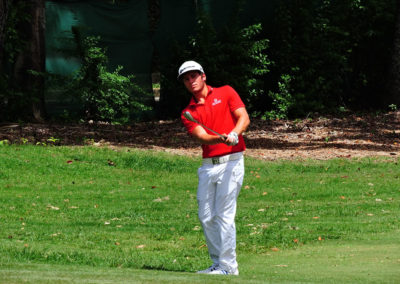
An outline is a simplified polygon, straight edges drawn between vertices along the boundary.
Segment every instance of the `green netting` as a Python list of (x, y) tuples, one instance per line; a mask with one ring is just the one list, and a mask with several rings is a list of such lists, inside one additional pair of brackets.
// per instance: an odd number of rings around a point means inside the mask
[[(114, 4), (109, 1), (101, 1), (89, 0), (83, 1), (66, 0), (62, 1), (46, 1), (46, 43), (47, 55), (46, 66), (48, 71), (63, 74), (67, 74), (76, 69), (79, 64), (73, 57), (66, 57), (65, 53), (60, 52), (60, 48), (68, 48), (73, 49), (73, 44), (66, 41), (72, 39), (71, 26), (78, 26), (88, 35), (98, 35), (102, 37), (101, 44), (108, 48), (108, 53), (110, 60), (110, 68), (114, 68), (118, 65), (123, 65), (126, 73), (133, 73), (139, 76), (148, 77), (151, 70), (151, 60), (154, 47), (161, 56), (168, 56), (169, 46), (172, 41), (186, 41), (193, 31), (196, 15), (196, 2), (204, 9), (209, 11), (217, 27), (226, 24), (233, 6), (231, 0), (220, 0), (216, 1), (206, 0), (200, 1), (178, 0), (159, 0), (161, 13), (157, 29), (152, 35), (148, 22), (148, 0), (140, 0), (119, 1)], [(241, 18), (246, 25), (257, 21), (264, 22), (272, 17), (272, 8), (274, 1), (248, 0), (245, 5)]]
[[(123, 1), (116, 4), (106, 1), (66, 1), (47, 1), (46, 6), (46, 70), (53, 73), (65, 75), (70, 74), (79, 68), (80, 64), (78, 59), (74, 53), (76, 49), (72, 34), (72, 27), (79, 27), (83, 36), (93, 35), (101, 37), (99, 44), (106, 48), (109, 59), (109, 70), (114, 70), (118, 65), (123, 66), (122, 74), (135, 74), (136, 82), (146, 91), (151, 92), (151, 63), (153, 51), (153, 46), (149, 29), (147, 14), (147, 0)], [(51, 106), (50, 111), (62, 107), (56, 92), (49, 91), (46, 97)]]
[[(70, 74), (79, 68), (80, 64), (78, 59), (74, 53), (76, 49), (72, 34), (71, 27), (79, 27), (84, 35), (97, 35), (101, 37), (100, 45), (107, 48), (107, 54), (109, 58), (109, 70), (113, 70), (119, 65), (123, 66), (122, 74), (135, 74), (137, 83), (151, 93), (151, 73), (154, 69), (154, 54), (158, 56), (161, 61), (169, 56), (170, 47), (173, 42), (187, 42), (193, 32), (195, 25), (197, 9), (201, 8), (209, 11), (217, 27), (225, 25), (232, 10), (232, 1), (228, 0), (213, 1), (209, 0), (198, 1), (188, 0), (159, 0), (160, 10), (160, 17), (155, 31), (151, 31), (149, 24), (147, 0), (128, 0), (124, 1), (88, 0), (84, 1), (68, 0), (47, 0), (46, 5), (46, 69), (50, 72), (65, 75)], [(243, 13), (243, 21), (246, 25), (252, 23), (256, 20), (263, 22), (271, 17), (272, 3), (276, 1), (254, 0), (248, 0)], [(58, 112), (67, 107), (55, 90), (46, 94), (49, 112)]]
[(72, 58), (69, 54), (67, 56), (67, 50), (72, 51), (74, 47), (72, 43), (72, 38), (71, 27), (77, 25), (78, 23), (72, 11), (62, 5), (55, 5), (51, 2), (46, 2), (46, 33), (45, 37), (46, 41), (46, 70), (57, 74), (66, 75), (77, 69), (80, 63), (76, 61), (76, 58)]
[[(67, 74), (76, 69), (79, 65), (73, 57), (66, 57), (66, 51), (74, 49), (74, 43), (71, 41), (72, 37), (71, 28), (74, 26), (80, 28), (84, 35), (97, 35), (101, 37), (100, 45), (107, 48), (107, 53), (110, 60), (110, 69), (114, 69), (118, 65), (124, 66), (124, 72), (142, 77), (141, 80), (146, 81), (145, 77), (149, 78), (152, 52), (152, 46), (147, 17), (147, 0), (137, 0), (135, 1), (125, 1), (120, 4), (114, 4), (103, 1), (47, 1), (46, 8), (47, 21), (46, 30), (46, 47), (47, 51), (46, 66), (47, 70), (53, 72), (63, 74)], [(62, 52), (60, 48), (64, 49)]]

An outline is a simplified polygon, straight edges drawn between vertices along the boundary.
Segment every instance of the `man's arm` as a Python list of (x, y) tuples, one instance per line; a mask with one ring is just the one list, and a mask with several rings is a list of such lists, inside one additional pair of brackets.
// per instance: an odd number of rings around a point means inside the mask
[[(203, 127), (199, 125), (193, 130), (192, 135), (197, 140), (202, 144), (208, 145), (212, 145), (220, 143), (224, 143), (229, 144), (234, 142), (234, 138), (228, 136), (225, 140), (219, 136), (208, 134)], [(250, 120), (246, 109), (244, 107), (234, 110), (233, 114), (237, 120), (235, 127), (231, 130), (240, 135), (246, 130), (250, 123)], [(227, 135), (228, 134), (222, 134)]]
[(202, 144), (207, 145), (213, 145), (221, 143), (223, 143), (227, 140), (225, 140), (219, 136), (208, 134), (202, 126), (198, 125), (199, 126), (195, 127), (192, 133), (192, 136), (198, 141)]
[(246, 130), (250, 123), (250, 120), (247, 112), (245, 108), (243, 107), (236, 109), (233, 113), (235, 117), (237, 120), (237, 122), (233, 130), (232, 131), (236, 132), (239, 136), (240, 135)]
[(247, 128), (250, 122), (250, 120), (247, 112), (245, 108), (243, 107), (236, 109), (233, 113), (233, 114), (237, 120), (237, 122), (235, 126), (229, 134), (224, 142), (228, 145), (236, 145), (238, 142), (238, 136), (244, 132)]

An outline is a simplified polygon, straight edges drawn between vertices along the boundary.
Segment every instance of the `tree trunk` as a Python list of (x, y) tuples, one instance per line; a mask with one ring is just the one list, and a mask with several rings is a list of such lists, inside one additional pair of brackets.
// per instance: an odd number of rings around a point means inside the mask
[(3, 63), (4, 49), (4, 43), (6, 27), (6, 24), (9, 10), (12, 0), (0, 0), (0, 72), (2, 72)]
[(395, 32), (394, 37), (392, 64), (390, 72), (389, 89), (390, 94), (390, 98), (388, 102), (390, 104), (395, 104), (400, 109), (400, 0), (397, 0), (397, 10), (396, 15), (397, 15)]
[(20, 32), (24, 35), (28, 43), (25, 52), (19, 54), (15, 63), (14, 74), (17, 85), (22, 86), (22, 90), (27, 97), (25, 98), (29, 101), (30, 107), (28, 115), (33, 117), (37, 121), (42, 121), (45, 115), (44, 98), (44, 80), (43, 76), (35, 76), (28, 71), (32, 70), (41, 73), (45, 72), (45, 45), (44, 41), (45, 21), (45, 7), (44, 0), (25, 0), (27, 12), (30, 16), (30, 21), (23, 23), (19, 28)]

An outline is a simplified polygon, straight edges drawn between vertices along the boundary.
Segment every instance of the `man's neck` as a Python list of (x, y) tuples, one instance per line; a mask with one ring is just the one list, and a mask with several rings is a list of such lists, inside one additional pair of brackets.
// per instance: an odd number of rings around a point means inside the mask
[(194, 97), (197, 103), (202, 104), (204, 103), (206, 98), (208, 94), (208, 88), (206, 84), (205, 86), (202, 90), (198, 92), (193, 94)]

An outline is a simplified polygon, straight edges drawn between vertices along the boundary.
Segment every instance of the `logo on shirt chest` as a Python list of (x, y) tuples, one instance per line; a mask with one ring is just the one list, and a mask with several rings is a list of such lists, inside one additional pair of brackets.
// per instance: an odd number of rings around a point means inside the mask
[(214, 106), (221, 103), (222, 102), (221, 99), (219, 99), (215, 98), (212, 104), (212, 106)]

